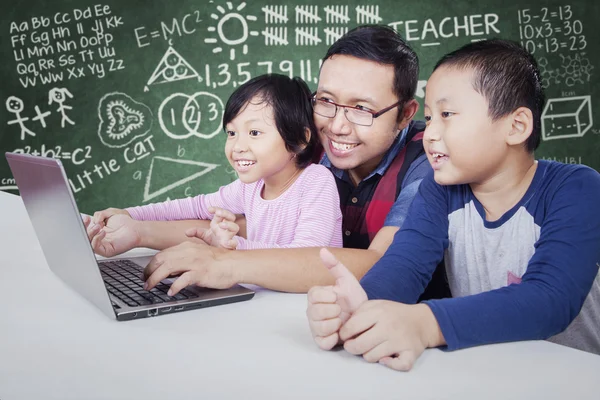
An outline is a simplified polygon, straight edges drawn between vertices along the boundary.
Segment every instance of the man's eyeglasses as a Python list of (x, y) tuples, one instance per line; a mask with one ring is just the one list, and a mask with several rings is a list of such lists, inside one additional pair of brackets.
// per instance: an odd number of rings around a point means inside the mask
[(314, 93), (311, 99), (314, 112), (319, 115), (328, 118), (333, 118), (337, 115), (338, 108), (342, 108), (344, 112), (345, 116), (348, 121), (357, 125), (366, 126), (371, 126), (374, 119), (400, 105), (402, 103), (399, 101), (377, 112), (368, 111), (356, 106), (351, 106), (338, 104), (329, 100), (321, 99), (317, 99)]

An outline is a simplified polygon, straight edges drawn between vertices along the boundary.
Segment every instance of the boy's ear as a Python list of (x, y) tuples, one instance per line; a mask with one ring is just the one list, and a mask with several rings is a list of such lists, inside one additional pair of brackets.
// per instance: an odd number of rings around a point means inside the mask
[(534, 121), (532, 113), (530, 109), (526, 107), (520, 107), (511, 114), (510, 117), (511, 127), (509, 133), (506, 138), (507, 144), (513, 146), (525, 143), (533, 131)]
[(398, 131), (403, 130), (410, 122), (414, 117), (417, 112), (419, 107), (419, 103), (414, 99), (412, 99), (406, 103), (401, 111), (402, 115), (398, 122), (397, 127)]

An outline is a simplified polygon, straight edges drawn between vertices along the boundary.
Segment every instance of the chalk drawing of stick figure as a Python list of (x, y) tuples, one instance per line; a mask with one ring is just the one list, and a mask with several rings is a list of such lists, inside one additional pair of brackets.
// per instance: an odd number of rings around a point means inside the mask
[(28, 129), (24, 124), (25, 120), (26, 121), (30, 119), (26, 117), (21, 117), (20, 114), (24, 109), (24, 105), (23, 101), (19, 98), (14, 96), (10, 96), (6, 102), (6, 107), (9, 112), (15, 114), (16, 120), (8, 121), (8, 125), (10, 125), (18, 123), (21, 129), (21, 140), (25, 139), (26, 134), (33, 136), (37, 136), (34, 132)]
[(65, 121), (69, 122), (72, 125), (76, 124), (70, 119), (69, 119), (64, 110), (69, 110), (73, 108), (69, 106), (62, 103), (65, 102), (67, 95), (69, 98), (73, 98), (73, 95), (65, 88), (52, 88), (49, 93), (49, 105), (55, 102), (59, 104), (57, 111), (61, 113), (62, 117), (61, 123), (61, 127), (65, 127)]

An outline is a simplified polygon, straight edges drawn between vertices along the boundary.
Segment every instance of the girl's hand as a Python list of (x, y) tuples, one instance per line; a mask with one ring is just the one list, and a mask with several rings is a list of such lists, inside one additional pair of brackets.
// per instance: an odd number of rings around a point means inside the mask
[(185, 232), (188, 237), (195, 237), (200, 239), (209, 245), (223, 248), (233, 250), (237, 248), (238, 242), (235, 237), (240, 228), (235, 222), (236, 216), (229, 211), (221, 208), (214, 207), (210, 207), (209, 210), (214, 216), (210, 224), (210, 229), (194, 228), (190, 228)]
[[(141, 241), (141, 237), (139, 227), (139, 222), (132, 219), (126, 211), (120, 210), (124, 212), (110, 214), (107, 218), (102, 214), (103, 218), (100, 223), (93, 223), (93, 218), (83, 214), (83, 221), (94, 252), (105, 257), (111, 257), (138, 247)], [(108, 212), (110, 209), (99, 212), (101, 213)], [(94, 216), (98, 215), (97, 212)]]

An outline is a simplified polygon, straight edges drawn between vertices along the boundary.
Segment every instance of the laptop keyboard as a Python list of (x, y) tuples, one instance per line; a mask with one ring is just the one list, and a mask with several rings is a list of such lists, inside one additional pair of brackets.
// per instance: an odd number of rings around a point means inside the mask
[(151, 290), (147, 291), (143, 289), (144, 282), (141, 277), (143, 272), (142, 267), (129, 260), (116, 260), (114, 261), (103, 261), (98, 263), (100, 267), (100, 272), (107, 288), (108, 292), (130, 306), (136, 306), (156, 304), (199, 297), (198, 295), (187, 289), (182, 290), (174, 296), (167, 295), (170, 285), (168, 282), (162, 281)]

